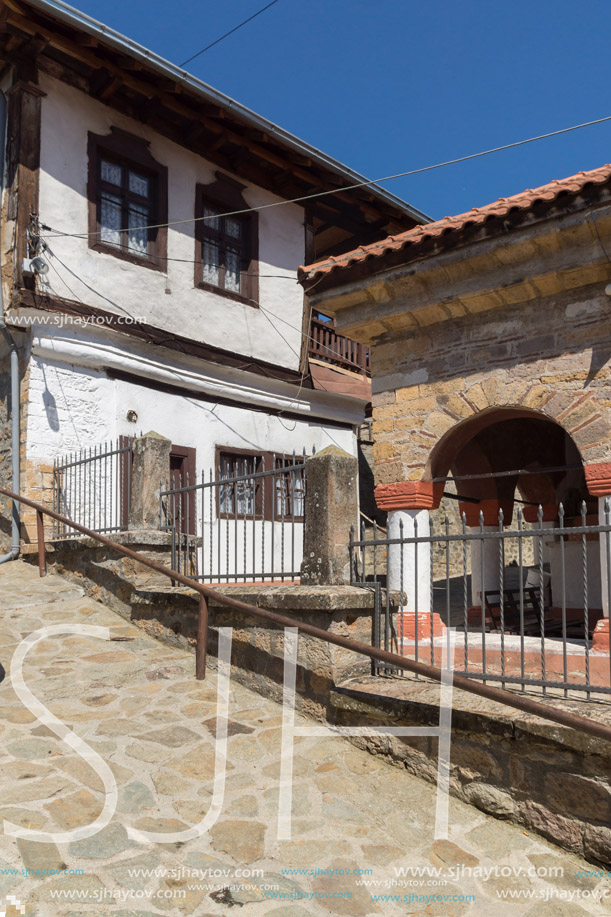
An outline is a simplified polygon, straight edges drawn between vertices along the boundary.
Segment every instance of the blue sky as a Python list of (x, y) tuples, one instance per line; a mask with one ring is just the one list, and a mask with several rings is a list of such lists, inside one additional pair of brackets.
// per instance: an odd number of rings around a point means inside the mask
[[(604, 0), (486, 0), (316, 0), (280, 0), (276, 5), (188, 66), (193, 74), (370, 178), (416, 168), (611, 114), (609, 87), (609, 44), (611, 4)], [(474, 161), (387, 183), (388, 189), (437, 219), (611, 161), (611, 122)], [(205, 0), (78, 0), (77, 7), (178, 64), (264, 5), (265, 0), (234, 0), (230, 4)]]

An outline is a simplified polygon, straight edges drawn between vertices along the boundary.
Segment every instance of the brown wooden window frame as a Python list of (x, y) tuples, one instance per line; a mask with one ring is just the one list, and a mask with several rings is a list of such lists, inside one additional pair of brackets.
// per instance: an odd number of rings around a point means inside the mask
[[(264, 478), (255, 478), (254, 507), (254, 518), (252, 511), (245, 514), (235, 510), (235, 490), (232, 495), (233, 511), (221, 511), (221, 484), (217, 487), (216, 502), (217, 518), (228, 520), (256, 520), (263, 521), (304, 523), (304, 514), (293, 517), (290, 513), (283, 516), (277, 512), (278, 503), (277, 476), (271, 476)], [(287, 475), (290, 475), (290, 469), (294, 456), (288, 454), (238, 449), (216, 446), (216, 476), (218, 481), (222, 482), (222, 459), (227, 456), (240, 460), (254, 459), (255, 474), (259, 472), (275, 470), (285, 467)], [(263, 480), (265, 480), (265, 499), (263, 502)], [(239, 471), (233, 476), (238, 477), (246, 472)], [(279, 462), (285, 463), (279, 467)]]
[[(171, 488), (187, 486), (187, 477), (190, 488), (197, 484), (196, 475), (196, 449), (192, 447), (185, 447), (172, 444), (170, 452), (170, 467), (169, 471)], [(191, 490), (180, 495), (181, 505), (181, 517), (184, 525), (187, 519), (187, 505), (188, 507), (189, 531), (180, 534), (197, 535), (197, 522), (196, 491)], [(173, 460), (180, 462), (180, 470), (172, 467)]]
[[(226, 243), (231, 237), (222, 230), (213, 230), (203, 218), (205, 204), (218, 208), (222, 213), (245, 210), (250, 207), (241, 192), (246, 187), (217, 171), (217, 180), (209, 185), (198, 183), (196, 187), (195, 206), (195, 286), (253, 307), (258, 308), (259, 287), (258, 282), (258, 213), (237, 214), (233, 218), (243, 225), (244, 248), (241, 258), (241, 287), (240, 292), (229, 290), (224, 287)], [(204, 280), (203, 244), (207, 241), (217, 242), (221, 254), (220, 263), (220, 277), (222, 284), (217, 285)]]
[[(101, 163), (103, 159), (121, 166), (125, 176), (130, 169), (147, 177), (151, 183), (149, 224), (166, 224), (168, 219), (168, 169), (151, 155), (147, 140), (112, 126), (110, 134), (104, 135), (88, 134), (88, 228), (90, 249), (112, 255), (124, 261), (162, 271), (166, 271), (167, 257), (167, 225), (148, 230), (148, 249), (146, 255), (127, 250), (127, 233), (121, 233), (121, 246), (101, 240), (101, 193), (106, 188), (101, 178)], [(120, 195), (122, 199), (122, 229), (127, 227), (127, 204), (129, 199), (136, 199), (127, 187), (122, 186)], [(109, 185), (106, 190), (118, 187)]]

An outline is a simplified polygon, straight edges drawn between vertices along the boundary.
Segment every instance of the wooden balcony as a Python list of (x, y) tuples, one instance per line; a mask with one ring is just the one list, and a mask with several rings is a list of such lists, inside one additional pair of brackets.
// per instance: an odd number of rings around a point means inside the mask
[(369, 348), (337, 333), (335, 329), (335, 320), (314, 311), (311, 319), (309, 347), (309, 357), (353, 372), (369, 374)]

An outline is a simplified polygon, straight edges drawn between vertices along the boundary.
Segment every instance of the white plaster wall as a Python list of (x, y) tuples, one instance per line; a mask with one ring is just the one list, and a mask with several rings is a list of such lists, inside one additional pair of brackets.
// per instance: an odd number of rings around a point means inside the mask
[(30, 366), (29, 388), (27, 412), (27, 440), (26, 455), (28, 459), (50, 462), (56, 457), (98, 445), (116, 436), (116, 412), (115, 385), (103, 372), (47, 361), (32, 355)]
[[(215, 404), (176, 394), (161, 392), (135, 383), (109, 379), (104, 373), (89, 367), (81, 367), (34, 355), (30, 365), (30, 384), (27, 414), (27, 458), (48, 463), (60, 456), (97, 446), (108, 440), (154, 431), (170, 439), (173, 444), (195, 448), (198, 482), (203, 472), (206, 480), (216, 477), (216, 446), (285, 454), (317, 451), (333, 443), (355, 456), (356, 440), (352, 428), (329, 428), (317, 421), (296, 420), (243, 407)], [(200, 572), (222, 574), (216, 581), (224, 581), (223, 572), (242, 572), (245, 545), (249, 571), (299, 571), (303, 552), (303, 525), (282, 526), (278, 523), (238, 523), (237, 540), (232, 525), (207, 518), (199, 561)], [(75, 520), (91, 527), (98, 527), (100, 515), (95, 507), (102, 490), (112, 490), (110, 516), (118, 518), (119, 499), (117, 476), (109, 484), (103, 474), (83, 491), (80, 486), (66, 496), (63, 510)], [(198, 531), (201, 535), (201, 493), (197, 501)], [(127, 411), (135, 411), (139, 418), (135, 424), (127, 420)], [(228, 569), (226, 560), (228, 548), (230, 557)]]
[[(129, 382), (109, 379), (104, 372), (34, 356), (30, 365), (30, 382), (27, 418), (27, 458), (49, 461), (72, 451), (99, 444), (107, 439), (153, 430), (171, 439), (174, 444), (196, 448), (198, 469), (207, 470), (215, 464), (215, 446), (285, 453), (335, 445), (352, 454), (356, 454), (356, 441), (352, 428), (332, 428), (314, 420), (302, 420), (273, 415), (243, 407), (204, 402), (188, 396), (162, 392)], [(129, 409), (139, 414), (137, 424), (131, 423), (125, 418)]]
[[(168, 257), (184, 261), (168, 261), (166, 273), (125, 262), (113, 256), (90, 250), (86, 240), (66, 237), (49, 240), (50, 248), (66, 266), (51, 258), (54, 268), (45, 279), (50, 292), (68, 299), (76, 299), (105, 310), (144, 318), (147, 322), (192, 339), (289, 368), (298, 369), (304, 294), (296, 282), (296, 269), (304, 260), (304, 209), (292, 204), (259, 211), (259, 272), (283, 277), (259, 277), (260, 310), (194, 287), (195, 242), (193, 221), (168, 229)], [(88, 218), (86, 191), (88, 166), (87, 151), (87, 131), (104, 135), (114, 126), (146, 138), (154, 158), (168, 167), (169, 222), (193, 217), (196, 183), (212, 183), (217, 167), (143, 125), (90, 98), (87, 94), (43, 74), (40, 87), (47, 93), (42, 102), (41, 134), (40, 221), (65, 233), (87, 234)], [(251, 206), (260, 206), (282, 200), (278, 197), (235, 176), (247, 186), (243, 195)]]

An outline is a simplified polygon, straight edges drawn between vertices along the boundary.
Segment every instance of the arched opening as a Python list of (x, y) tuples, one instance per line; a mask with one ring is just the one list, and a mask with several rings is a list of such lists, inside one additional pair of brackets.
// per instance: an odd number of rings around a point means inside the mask
[[(559, 620), (565, 610), (569, 636), (585, 637), (583, 625), (572, 627), (572, 622), (583, 621), (584, 579), (589, 583), (590, 632), (602, 613), (600, 549), (596, 540), (557, 535), (553, 529), (561, 523), (567, 527), (598, 522), (598, 501), (588, 493), (582, 458), (574, 440), (560, 424), (533, 410), (509, 407), (489, 409), (451, 428), (432, 451), (424, 478), (442, 486), (446, 497), (440, 513), (444, 516), (451, 498), (458, 510), (458, 522), (465, 521), (469, 532), (498, 532), (501, 517), (504, 529), (540, 530), (540, 537), (471, 540), (469, 544), (470, 622), (480, 625), (485, 612), (487, 625), (498, 624), (498, 607), (503, 606), (504, 629), (510, 633), (520, 630), (515, 609), (526, 605), (533, 618), (544, 613), (550, 639), (554, 637), (554, 619)], [(456, 600), (440, 610), (443, 620), (461, 625), (465, 571), (455, 570)], [(536, 620), (530, 632), (536, 633)], [(461, 555), (456, 566), (464, 563)]]
[(545, 506), (562, 503), (566, 516), (580, 515), (583, 501), (595, 511), (595, 500), (588, 494), (581, 456), (572, 438), (559, 424), (536, 412), (524, 409), (500, 408), (484, 412), (452, 428), (433, 449), (424, 477), (435, 482), (455, 481), (459, 495), (464, 495), (468, 501), (498, 500), (501, 505)]

